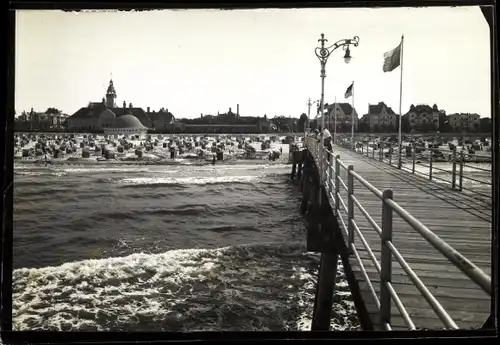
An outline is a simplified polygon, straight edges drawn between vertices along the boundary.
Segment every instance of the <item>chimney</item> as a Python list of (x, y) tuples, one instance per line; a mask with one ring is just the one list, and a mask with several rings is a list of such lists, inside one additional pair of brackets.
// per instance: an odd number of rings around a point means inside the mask
[(150, 107), (148, 105), (147, 109), (147, 113), (150, 113)]
[(231, 108), (230, 106), (229, 109), (228, 114), (231, 114), (232, 113)]
[(132, 108), (133, 107), (131, 102), (130, 104), (129, 102), (129, 108)]
[(237, 113), (236, 113), (238, 117), (239, 115), (239, 104), (237, 104)]
[(126, 103), (127, 102), (123, 101), (123, 108), (126, 108)]

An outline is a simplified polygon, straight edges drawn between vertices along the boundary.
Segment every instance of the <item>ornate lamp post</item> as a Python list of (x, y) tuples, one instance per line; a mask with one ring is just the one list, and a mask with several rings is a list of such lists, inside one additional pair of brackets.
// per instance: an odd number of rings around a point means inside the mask
[[(325, 43), (329, 41), (324, 38), (324, 34), (322, 33), (321, 38), (317, 41), (321, 43), (321, 46), (315, 48), (315, 53), (320, 61), (321, 67), (321, 96), (320, 103), (322, 123), (321, 126), (322, 129), (321, 134), (321, 145), (323, 145), (323, 136), (325, 123), (324, 122), (324, 82), (326, 75), (325, 69), (327, 61), (329, 57), (337, 48), (341, 47), (345, 51), (344, 60), (347, 65), (350, 62), (351, 58), (349, 46), (352, 45), (355, 47), (359, 45), (359, 37), (355, 36), (351, 39), (343, 39), (336, 42), (332, 46), (325, 47)], [(323, 160), (321, 156), (320, 157), (321, 182), (323, 180)], [(333, 138), (334, 143), (336, 138)], [(320, 154), (322, 151), (320, 149)]]
[(311, 101), (311, 98), (309, 98), (307, 103), (308, 107), (307, 119), (306, 128), (309, 128), (310, 120), (310, 112), (311, 106), (315, 104), (320, 103), (320, 100)]
[(345, 51), (344, 60), (347, 65), (350, 62), (352, 58), (350, 54), (350, 45), (358, 46), (359, 42), (359, 37), (355, 36), (351, 39), (343, 39), (338, 41), (329, 47), (325, 47), (325, 43), (329, 41), (324, 38), (324, 33), (321, 34), (321, 38), (317, 41), (321, 43), (321, 47), (315, 47), (315, 53), (320, 61), (321, 67), (321, 79), (322, 83), (321, 90), (321, 98), (320, 102), (322, 121), (322, 129), (324, 129), (324, 80), (326, 76), (325, 68), (327, 61), (329, 57), (337, 48), (341, 47)]

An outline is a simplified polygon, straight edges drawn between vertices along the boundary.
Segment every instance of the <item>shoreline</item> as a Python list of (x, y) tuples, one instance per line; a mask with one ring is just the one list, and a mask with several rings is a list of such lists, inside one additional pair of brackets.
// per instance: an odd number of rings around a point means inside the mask
[[(137, 160), (133, 161), (129, 160), (122, 161), (116, 160), (104, 160), (86, 159), (70, 160), (48, 161), (46, 166), (63, 165), (151, 165), (168, 166), (172, 165), (199, 166), (212, 165), (216, 166), (225, 165), (249, 164), (262, 163), (268, 165), (286, 164), (289, 165), (288, 160), (282, 160), (270, 161), (267, 159), (260, 158), (254, 159), (236, 159), (216, 161), (216, 164), (212, 164), (212, 160), (194, 159), (190, 159), (180, 158), (182, 159), (168, 160), (160, 160), (162, 161), (154, 160), (149, 161), (147, 160)], [(13, 164), (27, 165), (45, 166), (45, 161), (41, 160), (31, 160), (15, 159)]]

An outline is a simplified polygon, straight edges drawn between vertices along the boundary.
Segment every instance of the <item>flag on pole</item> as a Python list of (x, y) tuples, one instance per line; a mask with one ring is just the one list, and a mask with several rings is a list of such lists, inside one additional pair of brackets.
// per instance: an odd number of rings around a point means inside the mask
[(402, 41), (396, 48), (388, 52), (384, 53), (384, 57), (383, 72), (390, 72), (399, 66), (400, 66), (401, 49), (402, 43)]
[(346, 89), (344, 97), (347, 99), (348, 97), (352, 96), (353, 84), (353, 83)]

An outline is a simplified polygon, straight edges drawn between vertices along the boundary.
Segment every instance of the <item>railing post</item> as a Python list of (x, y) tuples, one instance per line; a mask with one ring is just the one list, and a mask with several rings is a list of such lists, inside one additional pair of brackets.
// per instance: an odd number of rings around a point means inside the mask
[(349, 165), (347, 173), (348, 181), (348, 186), (347, 184), (348, 190), (348, 252), (351, 253), (352, 245), (354, 242), (354, 231), (353, 227), (354, 215), (354, 202), (352, 198), (354, 193), (354, 178), (351, 173), (354, 169), (353, 165)]
[(391, 297), (386, 284), (391, 282), (392, 276), (392, 254), (386, 242), (392, 241), (392, 208), (384, 200), (393, 198), (393, 191), (389, 189), (383, 191), (382, 210), (382, 235), (381, 258), (380, 294), (380, 328), (385, 330), (385, 324), (390, 323), (391, 315)]
[(389, 147), (389, 164), (391, 167), (392, 163), (392, 147), (393, 146)]
[(318, 145), (319, 155), (319, 164), (318, 168), (319, 176), (319, 182), (318, 199), (318, 203), (321, 208), (322, 204), (322, 194), (321, 189), (324, 182), (324, 173), (323, 169), (324, 163), (324, 147), (323, 147), (320, 142), (320, 145)]
[(432, 180), (432, 174), (433, 170), (432, 172), (433, 164), (433, 149), (430, 149), (429, 158), (429, 180)]
[(372, 159), (375, 159), (375, 144), (372, 144)]
[(415, 174), (415, 168), (416, 152), (416, 147), (417, 146), (413, 145), (412, 150), (412, 174)]
[(459, 173), (459, 191), (462, 191), (463, 175), (464, 156), (463, 150), (460, 152), (460, 156)]
[(383, 152), (384, 144), (380, 139), (379, 146), (379, 161), (383, 162), (384, 157), (383, 156)]
[(454, 146), (452, 154), (452, 188), (455, 189), (456, 187), (456, 149)]
[(366, 155), (368, 158), (369, 152), (369, 141), (367, 141), (367, 146)]
[(328, 151), (326, 147), (325, 148), (325, 156), (324, 165), (324, 183), (326, 180), (328, 175), (328, 171), (327, 171), (329, 167), (330, 159), (332, 154)]
[(339, 204), (340, 180), (340, 175), (339, 177), (340, 169), (340, 155), (335, 156), (335, 199), (334, 197), (335, 203), (335, 213), (337, 216), (339, 209)]
[[(329, 163), (329, 174), (328, 187), (329, 197), (332, 193), (332, 187), (334, 182), (334, 178), (333, 174), (334, 172), (333, 161), (330, 165)], [(331, 157), (333, 158), (333, 153)]]

